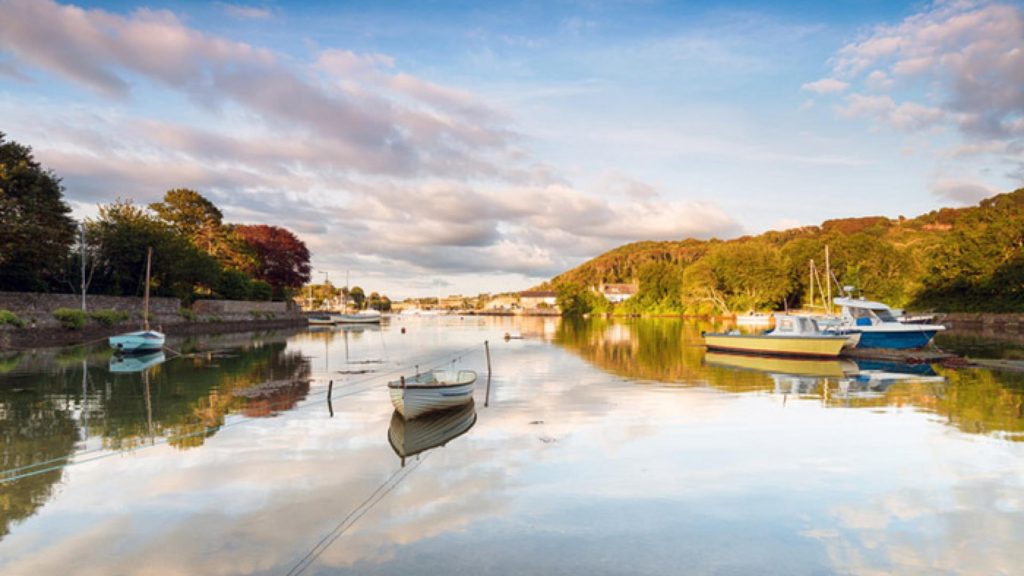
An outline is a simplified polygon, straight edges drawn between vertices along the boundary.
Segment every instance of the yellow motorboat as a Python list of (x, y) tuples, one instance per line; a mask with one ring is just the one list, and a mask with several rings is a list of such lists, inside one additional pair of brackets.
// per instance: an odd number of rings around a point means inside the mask
[(776, 315), (776, 328), (769, 332), (753, 335), (736, 332), (703, 334), (705, 343), (709, 350), (751, 354), (781, 356), (834, 358), (839, 356), (844, 347), (856, 345), (856, 336), (826, 334), (821, 331), (813, 318), (802, 316)]

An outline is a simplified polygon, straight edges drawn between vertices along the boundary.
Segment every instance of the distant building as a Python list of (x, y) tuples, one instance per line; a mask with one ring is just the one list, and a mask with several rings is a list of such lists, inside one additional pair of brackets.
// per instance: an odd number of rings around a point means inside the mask
[(511, 311), (519, 308), (519, 300), (517, 296), (513, 295), (497, 295), (488, 299), (482, 308), (487, 311)]
[(524, 291), (519, 293), (519, 297), (520, 305), (525, 309), (551, 308), (556, 307), (557, 293), (553, 291)]
[(461, 310), (468, 307), (466, 300), (462, 295), (451, 295), (447, 297), (440, 298), (439, 303), (439, 308), (446, 310)]
[(626, 300), (635, 295), (638, 291), (638, 286), (635, 284), (625, 284), (619, 283), (617, 284), (601, 284), (598, 290), (609, 302), (618, 303)]

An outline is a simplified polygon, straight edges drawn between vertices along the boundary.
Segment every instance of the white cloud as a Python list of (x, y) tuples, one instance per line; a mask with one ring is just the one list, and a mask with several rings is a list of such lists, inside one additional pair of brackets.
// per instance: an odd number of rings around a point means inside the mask
[(812, 82), (806, 83), (801, 86), (802, 90), (813, 92), (819, 94), (825, 94), (840, 93), (844, 91), (849, 87), (849, 83), (832, 78), (825, 78)]
[[(167, 188), (195, 187), (223, 207), (229, 220), (281, 224), (295, 230), (312, 247), (315, 267), (335, 272), (358, 264), (390, 276), (391, 286), (423, 275), (484, 273), (497, 279), (522, 274), (526, 286), (626, 241), (730, 235), (740, 229), (715, 203), (666, 197), (654, 186), (621, 174), (618, 195), (580, 189), (522, 149), (511, 116), (463, 89), (437, 84), (402, 71), (391, 55), (326, 48), (305, 61), (191, 29), (172, 13), (140, 10), (126, 16), (43, 1), (0, 0), (0, 6), (13, 17), (0, 21), (0, 54), (7, 52), (18, 66), (39, 70), (107, 97), (108, 108), (72, 107), (0, 99), (0, 112), (11, 137), (34, 146), (37, 157), (64, 178), (70, 199), (78, 204), (103, 203), (125, 195), (143, 203), (155, 201)], [(198, 121), (169, 120), (132, 103), (143, 82), (186, 99)]]
[(939, 178), (932, 182), (931, 187), (933, 194), (942, 199), (952, 201), (962, 205), (972, 205), (986, 198), (1001, 192), (982, 183), (971, 181), (953, 179)]
[(265, 20), (270, 18), (272, 14), (269, 9), (243, 5), (220, 2), (216, 4), (229, 15), (235, 18), (250, 20)]

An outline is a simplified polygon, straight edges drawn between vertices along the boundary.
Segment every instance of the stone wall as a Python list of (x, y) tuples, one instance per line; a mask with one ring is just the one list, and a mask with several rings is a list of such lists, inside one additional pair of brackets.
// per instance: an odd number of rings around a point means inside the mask
[[(0, 292), (0, 309), (11, 311), (26, 323), (43, 327), (60, 325), (52, 313), (59, 308), (81, 309), (81, 296), (73, 294), (56, 294), (13, 292)], [(138, 297), (87, 296), (87, 311), (112, 310), (132, 313), (132, 318), (141, 317), (143, 306), (143, 299)], [(150, 313), (153, 318), (168, 321), (179, 318), (180, 300), (176, 298), (150, 298)]]
[(301, 312), (293, 302), (283, 301), (276, 302), (260, 301), (207, 300), (197, 300), (192, 307), (193, 312), (200, 315), (217, 315), (222, 316), (258, 314), (273, 314), (281, 316), (293, 314), (297, 315)]
[(1020, 313), (997, 314), (985, 313), (949, 313), (939, 321), (951, 329), (980, 330), (990, 330), (1010, 332), (1016, 332), (1024, 330), (1024, 314)]

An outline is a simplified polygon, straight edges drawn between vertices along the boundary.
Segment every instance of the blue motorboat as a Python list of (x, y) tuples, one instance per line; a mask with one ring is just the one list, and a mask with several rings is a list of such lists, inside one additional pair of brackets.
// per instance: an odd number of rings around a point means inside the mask
[(945, 326), (934, 324), (914, 324), (901, 322), (892, 309), (883, 303), (851, 297), (835, 298), (834, 303), (842, 308), (839, 324), (833, 330), (840, 332), (861, 334), (857, 348), (912, 349), (921, 348), (928, 345), (939, 331), (945, 330)]

